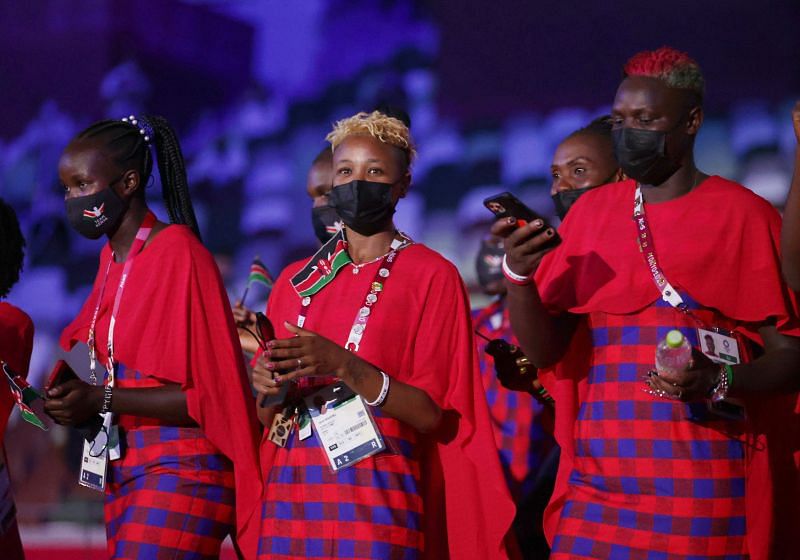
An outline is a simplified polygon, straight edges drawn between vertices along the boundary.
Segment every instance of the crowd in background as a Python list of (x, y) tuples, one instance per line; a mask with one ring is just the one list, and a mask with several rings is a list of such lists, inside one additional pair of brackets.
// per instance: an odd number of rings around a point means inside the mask
[[(456, 262), (478, 304), (483, 301), (475, 284), (474, 259), (491, 217), (480, 202), (488, 195), (508, 189), (540, 213), (553, 215), (549, 197), (551, 156), (559, 140), (609, 109), (600, 95), (597, 107), (568, 107), (545, 114), (517, 114), (501, 122), (456, 122), (438, 117), (436, 99), (437, 76), (425, 54), (403, 51), (385, 64), (361, 69), (348, 79), (331, 83), (318, 98), (289, 102), (255, 86), (233, 104), (204, 112), (181, 133), (193, 198), (205, 244), (215, 253), (233, 302), (241, 296), (251, 261), (257, 254), (276, 276), (286, 263), (311, 253), (315, 246), (305, 185), (306, 172), (332, 122), (357, 111), (388, 104), (406, 109), (421, 154), (413, 169), (413, 186), (397, 215), (397, 227)], [(65, 114), (54, 102), (43, 102), (40, 113), (20, 136), (0, 144), (0, 195), (17, 209), (28, 244), (23, 279), (8, 300), (28, 312), (37, 326), (29, 380), (38, 387), (59, 354), (56, 337), (87, 296), (95, 272), (99, 244), (79, 237), (67, 225), (63, 211), (63, 195), (55, 175), (57, 158), (70, 138), (88, 123), (84, 116)], [(704, 170), (738, 180), (778, 206), (784, 202), (789, 183), (794, 142), (787, 102), (779, 107), (755, 100), (707, 117), (696, 148), (698, 164)], [(30, 433), (14, 417), (7, 438), (20, 521), (27, 524), (70, 519), (98, 523), (102, 512), (97, 498), (77, 488), (74, 469), (80, 452), (69, 430), (55, 426), (47, 433)], [(157, 111), (157, 100), (147, 100), (147, 77), (132, 61), (115, 68), (101, 85), (108, 104), (109, 118), (144, 108)], [(258, 309), (269, 292), (254, 290), (247, 304)], [(14, 445), (15, 438), (26, 439), (26, 446)]]

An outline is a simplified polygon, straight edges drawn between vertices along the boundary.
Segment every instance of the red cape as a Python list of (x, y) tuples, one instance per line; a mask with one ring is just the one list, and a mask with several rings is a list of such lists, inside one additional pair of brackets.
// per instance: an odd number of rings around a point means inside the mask
[[(23, 376), (27, 375), (32, 351), (34, 328), (33, 322), (28, 315), (18, 308), (5, 302), (0, 302), (0, 359), (8, 363), (13, 371)], [(4, 376), (0, 382), (0, 454), (9, 415), (15, 402)]]
[[(779, 246), (781, 219), (769, 203), (741, 185), (713, 175), (688, 194), (671, 201), (646, 205), (646, 213), (654, 239), (656, 256), (666, 277), (676, 288), (704, 306), (717, 309), (724, 315), (743, 323), (738, 331), (760, 344), (757, 325), (773, 320), (782, 334), (800, 336), (794, 298), (781, 276)], [(624, 314), (641, 310), (661, 297), (639, 251), (635, 226), (632, 218), (635, 181), (625, 181), (588, 192), (573, 206), (559, 230), (564, 242), (543, 259), (535, 278), (544, 304), (555, 312)], [(800, 529), (800, 417), (797, 413), (797, 394), (776, 396), (762, 395), (748, 400), (747, 409), (752, 431), (748, 451), (746, 499), (749, 550), (753, 560), (777, 557), (789, 550)], [(541, 379), (556, 400), (556, 437), (563, 449), (556, 487), (545, 517), (546, 535), (552, 539), (560, 512), (573, 455), (572, 432), (586, 381), (592, 341), (582, 325), (572, 342), (567, 356), (549, 372), (540, 372)]]
[[(415, 244), (401, 251), (391, 271), (391, 276), (370, 319), (358, 355), (386, 372), (394, 378), (424, 390), (449, 415), (451, 432), (431, 443), (422, 464), (425, 476), (426, 557), (438, 560), (476, 558), (491, 560), (508, 557), (505, 540), (513, 520), (515, 509), (504, 480), (492, 431), (486, 399), (479, 373), (466, 290), (455, 267), (426, 246)], [(349, 266), (341, 270), (335, 280), (315, 296), (305, 327), (344, 345), (354, 318), (366, 294), (365, 286), (352, 287), (355, 282), (371, 282), (376, 269), (367, 267), (355, 278)], [(276, 282), (268, 304), (268, 314), (279, 338), (293, 336), (283, 327), (284, 320), (295, 324), (301, 300), (288, 281), (306, 262), (297, 262), (286, 268)], [(265, 440), (262, 444), (262, 466), (266, 479), (277, 447)]]
[[(165, 229), (146, 246), (136, 259), (124, 292), (115, 329), (115, 358), (130, 369), (139, 371), (163, 382), (180, 384), (186, 396), (189, 413), (212, 443), (233, 462), (236, 488), (237, 535), (247, 558), (255, 557), (256, 551), (262, 486), (256, 449), (259, 431), (254, 412), (253, 399), (227, 297), (214, 259), (186, 226), (172, 225)], [(61, 344), (67, 350), (78, 341), (86, 342), (101, 282), (112, 253), (108, 243), (101, 253), (99, 270), (92, 291), (77, 317), (62, 333)], [(122, 263), (114, 263), (111, 268), (98, 319), (96, 336), (99, 368), (106, 362), (106, 343), (111, 310), (122, 270)]]

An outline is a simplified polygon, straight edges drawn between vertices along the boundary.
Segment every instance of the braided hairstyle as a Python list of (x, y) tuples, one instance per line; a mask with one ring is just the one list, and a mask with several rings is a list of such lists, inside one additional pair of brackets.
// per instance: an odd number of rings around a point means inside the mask
[(23, 267), (24, 249), (25, 243), (16, 214), (12, 207), (0, 197), (0, 299), (5, 298), (13, 286), (18, 280)]
[(106, 154), (121, 167), (133, 165), (139, 172), (141, 185), (146, 185), (152, 172), (153, 160), (149, 146), (150, 141), (154, 144), (157, 163), (162, 186), (162, 194), (171, 223), (188, 225), (200, 240), (200, 233), (191, 201), (184, 160), (178, 139), (173, 129), (163, 117), (152, 115), (146, 115), (135, 119), (98, 121), (77, 135), (76, 140), (91, 139), (100, 141)]

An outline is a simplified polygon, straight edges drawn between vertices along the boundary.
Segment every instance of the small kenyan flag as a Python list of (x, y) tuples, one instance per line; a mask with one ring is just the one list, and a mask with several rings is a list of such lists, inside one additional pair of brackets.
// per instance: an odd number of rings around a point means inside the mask
[(264, 263), (257, 257), (252, 262), (248, 279), (248, 284), (255, 282), (260, 283), (269, 288), (273, 287), (274, 280)]
[(28, 383), (26, 379), (12, 371), (5, 362), (0, 361), (12, 394), (18, 406), (23, 419), (45, 431), (49, 430), (42, 421), (35, 413), (29, 405), (37, 399), (43, 399), (42, 395)]
[(291, 283), (298, 294), (302, 297), (314, 295), (331, 282), (341, 268), (352, 261), (346, 250), (347, 246), (344, 231), (341, 230), (323, 245), (298, 273), (292, 277)]

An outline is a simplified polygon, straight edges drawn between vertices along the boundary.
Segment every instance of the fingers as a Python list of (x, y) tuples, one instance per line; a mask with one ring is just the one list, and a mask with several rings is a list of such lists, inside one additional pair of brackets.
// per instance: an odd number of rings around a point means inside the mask
[(278, 385), (285, 383), (298, 378), (309, 376), (315, 376), (319, 375), (317, 366), (308, 366), (294, 370), (284, 374), (276, 376), (276, 381)]
[(313, 336), (315, 333), (304, 329), (298, 326), (287, 321), (285, 321), (284, 324), (285, 328), (290, 332), (298, 336)]
[(305, 346), (306, 341), (298, 337), (291, 337), (293, 338), (277, 339), (267, 342), (267, 348), (271, 356), (276, 350), (300, 348)]
[(546, 231), (536, 233), (533, 237), (526, 238), (526, 240), (519, 243), (516, 248), (515, 253), (529, 255), (533, 255), (540, 252), (544, 252), (551, 249), (548, 247), (544, 247), (552, 240), (555, 235), (555, 230), (549, 227)]
[(505, 238), (509, 236), (516, 228), (516, 221), (512, 219), (510, 222), (508, 218), (501, 218), (492, 225), (490, 230), (492, 234), (498, 237)]
[(507, 238), (506, 244), (506, 248), (518, 246), (533, 237), (539, 234), (544, 226), (544, 222), (539, 219), (533, 221), (515, 229)]

